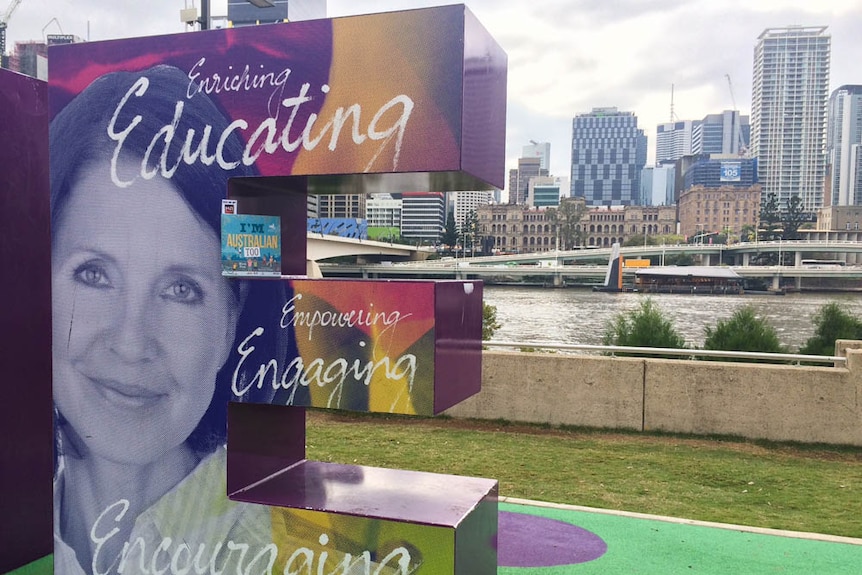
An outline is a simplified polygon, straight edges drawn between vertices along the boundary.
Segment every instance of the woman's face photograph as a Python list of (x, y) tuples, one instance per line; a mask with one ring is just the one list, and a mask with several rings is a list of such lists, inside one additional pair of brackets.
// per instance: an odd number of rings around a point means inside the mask
[[(213, 396), (216, 375), (227, 358), (234, 334), (238, 305), (226, 279), (221, 276), (220, 241), (215, 231), (196, 215), (169, 181), (160, 178), (137, 180), (128, 188), (119, 189), (111, 183), (108, 160), (84, 168), (54, 225), (52, 263), (54, 397), (59, 411), (72, 429), (73, 448), (116, 462), (145, 464), (184, 442), (200, 421)], [(120, 172), (133, 173), (140, 165), (119, 165)]]

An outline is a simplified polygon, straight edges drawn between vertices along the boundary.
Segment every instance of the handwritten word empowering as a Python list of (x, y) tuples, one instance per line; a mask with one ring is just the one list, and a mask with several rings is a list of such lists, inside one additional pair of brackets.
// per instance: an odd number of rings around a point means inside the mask
[[(391, 169), (396, 171), (406, 127), (414, 107), (414, 101), (407, 95), (397, 95), (382, 105), (363, 128), (361, 107), (358, 103), (335, 109), (331, 117), (318, 127), (318, 114), (310, 113), (300, 134), (295, 132), (294, 123), (301, 107), (314, 98), (309, 93), (311, 84), (303, 83), (297, 95), (282, 99), (283, 113), (265, 119), (253, 129), (245, 119), (234, 119), (219, 133), (214, 134), (212, 125), (205, 124), (188, 128), (185, 134), (179, 133), (177, 128), (183, 118), (186, 101), (176, 101), (173, 118), (154, 133), (136, 134), (134, 139), (142, 138), (149, 143), (141, 161), (140, 177), (148, 181), (157, 175), (171, 179), (181, 164), (192, 165), (200, 163), (208, 167), (216, 163), (222, 170), (232, 170), (241, 165), (252, 166), (262, 154), (272, 155), (279, 152), (294, 153), (300, 148), (313, 152), (329, 133), (327, 148), (331, 151), (337, 150), (343, 129), (350, 123), (351, 140), (354, 145), (360, 146), (368, 140), (380, 142), (364, 170), (370, 171), (389, 144), (394, 139)], [(111, 177), (114, 184), (122, 189), (133, 184), (137, 176), (130, 180), (121, 178), (117, 171), (118, 161), (128, 138), (139, 128), (149, 107), (146, 101), (137, 102), (149, 90), (150, 80), (145, 76), (138, 79), (120, 100), (107, 126), (107, 135), (116, 143), (111, 162)], [(226, 157), (226, 143), (239, 134), (245, 136), (245, 145), (241, 157)], [(121, 113), (135, 110), (135, 104), (139, 104), (139, 110), (125, 126), (118, 126)], [(319, 89), (325, 94), (329, 93), (330, 87), (325, 84)], [(175, 139), (181, 144), (178, 149), (173, 144)]]
[(412, 313), (402, 313), (396, 310), (387, 312), (373, 311), (374, 304), (369, 302), (368, 309), (357, 309), (339, 312), (315, 310), (308, 312), (296, 311), (294, 303), (302, 299), (303, 294), (297, 294), (287, 301), (283, 307), (280, 323), (280, 328), (295, 327), (304, 327), (308, 329), (308, 339), (312, 340), (314, 328), (318, 326), (322, 327), (343, 328), (385, 326), (384, 332), (389, 329), (394, 330), (400, 321), (412, 315)]
[[(164, 537), (158, 543), (137, 537), (124, 543), (118, 558), (112, 564), (117, 566), (117, 573), (140, 573), (146, 575), (187, 575), (191, 573), (198, 575), (272, 575), (277, 572), (276, 566), (279, 550), (277, 544), (261, 542), (255, 544), (230, 540), (201, 542), (195, 548), (184, 540)], [(333, 549), (340, 558), (335, 570), (325, 571), (329, 575), (410, 575), (419, 566), (413, 565), (409, 551), (403, 547), (396, 547), (378, 562), (373, 562), (371, 552), (367, 550), (356, 556)], [(101, 571), (97, 565), (102, 562), (103, 549), (119, 531), (118, 524), (122, 522), (130, 506), (129, 501), (122, 499), (107, 507), (96, 520), (90, 532), (90, 537), (94, 545), (92, 575), (108, 575), (109, 571)], [(318, 555), (307, 547), (298, 547), (288, 558), (281, 572), (285, 575), (322, 575), (331, 553), (324, 550)], [(327, 546), (330, 537), (324, 532), (317, 541), (322, 546)]]
[[(389, 382), (406, 382), (408, 390), (412, 393), (416, 369), (416, 356), (412, 354), (404, 354), (394, 361), (388, 356), (375, 360), (364, 361), (356, 358), (351, 362), (344, 358), (338, 358), (328, 362), (322, 358), (313, 359), (307, 366), (301, 356), (294, 357), (285, 367), (281, 368), (277, 359), (266, 359), (261, 362), (255, 374), (250, 381), (242, 375), (246, 361), (254, 352), (256, 348), (250, 342), (264, 334), (264, 328), (258, 327), (238, 345), (237, 350), (241, 357), (234, 371), (232, 379), (232, 391), (237, 397), (241, 397), (253, 388), (262, 389), (265, 385), (276, 391), (281, 390), (290, 391), (285, 405), (292, 405), (298, 388), (315, 385), (321, 388), (331, 386), (326, 408), (339, 408), (345, 383), (355, 383), (369, 386), (374, 376), (380, 371)], [(360, 347), (365, 347), (365, 342), (359, 342)]]

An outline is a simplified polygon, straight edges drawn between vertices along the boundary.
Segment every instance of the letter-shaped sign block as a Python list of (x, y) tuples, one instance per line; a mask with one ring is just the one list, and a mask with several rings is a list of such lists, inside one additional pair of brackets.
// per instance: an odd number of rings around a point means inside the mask
[(4, 345), (0, 360), (4, 400), (0, 404), (0, 477), (0, 532), (4, 535), (0, 549), (0, 574), (37, 562), (35, 568), (51, 561), (44, 559), (52, 550), (50, 489), (52, 472), (50, 294), (50, 225), (48, 205), (47, 132), (48, 121), (47, 83), (0, 69), (0, 234), (0, 259), (3, 263), (0, 315)]
[[(434, 415), (477, 392), (481, 377), (481, 282), (389, 282), (305, 279), (307, 196), (489, 189), (503, 185), (506, 56), (464, 5), (393, 13), (54, 47), (49, 54), (54, 394), (56, 442), (54, 563), (61, 572), (171, 572), (482, 574), (496, 573), (497, 481), (306, 460), (304, 407)], [(222, 202), (232, 210), (254, 224), (233, 234), (280, 229), (280, 239), (232, 237), (227, 245), (245, 251), (224, 257)], [(78, 491), (80, 485), (99, 485), (95, 493)]]
[[(277, 327), (268, 331), (262, 327), (269, 319), (264, 316), (239, 344), (231, 389), (236, 400), (250, 396), (255, 402), (345, 410), (431, 416), (440, 412), (479, 392), (481, 377), (482, 283), (466, 281), (406, 281), (310, 280), (299, 279), (286, 281)], [(265, 354), (269, 349), (286, 349), (285, 355), (274, 357)]]

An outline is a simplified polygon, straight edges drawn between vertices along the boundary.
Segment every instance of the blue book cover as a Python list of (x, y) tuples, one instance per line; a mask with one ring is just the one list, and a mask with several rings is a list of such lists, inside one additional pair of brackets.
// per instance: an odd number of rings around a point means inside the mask
[(222, 273), (226, 276), (272, 276), (279, 277), (281, 273), (281, 241), (280, 218), (276, 216), (229, 214), (222, 213), (221, 219)]

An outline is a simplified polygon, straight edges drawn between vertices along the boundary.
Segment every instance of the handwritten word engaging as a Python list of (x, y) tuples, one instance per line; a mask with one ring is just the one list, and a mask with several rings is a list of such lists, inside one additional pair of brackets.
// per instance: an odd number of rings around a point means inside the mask
[[(294, 123), (302, 106), (313, 100), (310, 83), (303, 83), (296, 95), (283, 98), (277, 111), (252, 128), (247, 120), (241, 118), (235, 119), (219, 134), (213, 134), (211, 124), (189, 128), (185, 134), (177, 133), (177, 127), (183, 118), (185, 101), (176, 101), (173, 118), (149, 137), (150, 142), (142, 159), (139, 177), (148, 180), (158, 175), (170, 180), (182, 163), (192, 165), (199, 162), (207, 166), (217, 164), (222, 170), (232, 170), (241, 165), (252, 166), (262, 154), (272, 155), (280, 152), (295, 153), (300, 147), (313, 152), (329, 133), (327, 149), (336, 152), (343, 130), (349, 126), (350, 140), (357, 147), (368, 141), (380, 142), (363, 171), (370, 171), (392, 141), (392, 166), (386, 165), (386, 169), (396, 170), (406, 128), (414, 107), (413, 99), (404, 94), (397, 95), (383, 104), (363, 127), (363, 111), (359, 103), (336, 108), (330, 118), (323, 120), (315, 113), (309, 113), (304, 127), (294, 129)], [(114, 184), (122, 188), (130, 186), (136, 178), (124, 179), (118, 174), (117, 165), (127, 139), (134, 130), (139, 129), (147, 110), (147, 101), (139, 101), (148, 91), (151, 81), (144, 75), (132, 85), (117, 105), (107, 127), (107, 136), (116, 143), (111, 161), (111, 177)], [(235, 132), (244, 136), (245, 146), (241, 157), (226, 157), (226, 144)], [(131, 110), (137, 112), (125, 126), (118, 125), (121, 113), (127, 113)], [(320, 87), (320, 92), (326, 96), (332, 88), (325, 84)], [(182, 144), (179, 148), (171, 145), (176, 138)]]
[[(306, 364), (301, 356), (295, 357), (281, 369), (277, 358), (262, 360), (254, 376), (250, 380), (242, 375), (246, 361), (254, 352), (256, 348), (250, 342), (264, 334), (264, 328), (258, 327), (238, 345), (237, 350), (241, 357), (234, 371), (232, 381), (232, 392), (240, 398), (253, 388), (262, 389), (266, 385), (275, 391), (284, 390), (290, 392), (284, 404), (293, 406), (296, 392), (300, 387), (308, 387), (312, 385), (322, 388), (331, 386), (330, 393), (325, 407), (337, 409), (341, 407), (341, 400), (345, 384), (353, 383), (368, 386), (379, 371), (390, 382), (406, 383), (408, 393), (412, 393), (417, 364), (416, 356), (412, 354), (404, 354), (394, 361), (388, 355), (376, 360), (364, 361), (356, 358), (351, 362), (344, 358), (337, 358), (327, 363), (323, 358), (316, 358)], [(365, 342), (359, 342), (359, 347), (365, 347)]]
[[(343, 357), (331, 359), (315, 358), (308, 361), (300, 355), (293, 358), (285, 365), (276, 358), (256, 358), (254, 340), (264, 336), (264, 327), (255, 328), (236, 348), (240, 356), (232, 377), (232, 392), (240, 398), (253, 388), (262, 389), (266, 386), (274, 391), (284, 390), (287, 394), (286, 405), (292, 405), (298, 388), (313, 386), (329, 389), (326, 408), (340, 408), (345, 385), (363, 385), (367, 388), (379, 373), (386, 380), (412, 393), (418, 360), (414, 354), (406, 353), (395, 359), (384, 353), (389, 346), (383, 343), (397, 337), (396, 330), (400, 322), (412, 315), (398, 310), (379, 311), (374, 309), (373, 303), (369, 303), (366, 309), (355, 309), (339, 312), (323, 310), (298, 311), (295, 305), (304, 298), (302, 293), (297, 293), (283, 304), (279, 326), (283, 329), (294, 329), (297, 336), (312, 340), (316, 329), (324, 330), (323, 338), (327, 339), (326, 330), (375, 327), (377, 332), (375, 346), (371, 351), (372, 359), (355, 359), (351, 361)], [(247, 364), (259, 365), (251, 378), (246, 375)], [(368, 347), (366, 341), (356, 340), (356, 346), (361, 349)]]
[[(156, 544), (140, 536), (124, 542), (117, 561), (105, 561), (118, 567), (116, 573), (136, 573), (156, 575), (233, 575), (272, 575), (278, 572), (276, 565), (280, 549), (272, 542), (250, 542), (220, 541), (199, 542), (196, 547), (184, 540), (165, 537)], [(337, 556), (336, 570), (325, 571), (330, 575), (360, 574), (365, 575), (408, 575), (416, 571), (409, 551), (403, 547), (396, 547), (377, 562), (373, 562), (371, 551), (364, 551), (356, 556), (333, 549), (331, 559), (330, 552), (323, 551), (318, 555), (309, 547), (298, 547), (288, 557), (281, 572), (285, 575), (311, 575), (322, 574), (328, 561)], [(92, 575), (108, 575), (109, 571), (102, 571), (98, 566), (103, 560), (104, 549), (118, 533), (130, 505), (129, 500), (121, 499), (104, 510), (96, 520), (90, 532), (90, 537), (94, 544)], [(317, 540), (322, 547), (330, 542), (330, 536), (323, 532)]]

